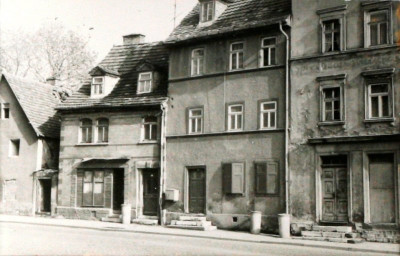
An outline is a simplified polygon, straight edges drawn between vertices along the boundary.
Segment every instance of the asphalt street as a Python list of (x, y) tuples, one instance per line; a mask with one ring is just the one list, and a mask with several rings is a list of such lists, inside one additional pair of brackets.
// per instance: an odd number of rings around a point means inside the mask
[(277, 255), (282, 256), (303, 255), (312, 256), (322, 255), (326, 256), (343, 255), (384, 255), (379, 254), (360, 252), (351, 252), (340, 250), (332, 250), (317, 248), (313, 248), (302, 246), (294, 246), (220, 240), (166, 235), (158, 235), (120, 232), (114, 228), (107, 231), (102, 231), (61, 227), (57, 227), (34, 225), (29, 225), (10, 223), (0, 223), (0, 255), (116, 255), (236, 255), (240, 256), (251, 255)]

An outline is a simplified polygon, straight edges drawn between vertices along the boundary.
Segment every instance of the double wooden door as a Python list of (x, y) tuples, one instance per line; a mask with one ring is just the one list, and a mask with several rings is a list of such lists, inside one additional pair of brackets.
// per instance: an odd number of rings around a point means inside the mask
[(192, 213), (205, 213), (206, 196), (206, 192), (205, 179), (206, 177), (204, 168), (194, 168), (188, 170), (189, 182), (189, 212)]
[(347, 168), (343, 166), (341, 167), (323, 167), (322, 170), (322, 222), (348, 222), (348, 206), (347, 183)]

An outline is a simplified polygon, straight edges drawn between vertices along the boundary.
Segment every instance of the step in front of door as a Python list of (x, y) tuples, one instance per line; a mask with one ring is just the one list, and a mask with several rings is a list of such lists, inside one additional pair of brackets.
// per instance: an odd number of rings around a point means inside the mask
[(194, 226), (210, 226), (212, 225), (211, 221), (204, 221), (206, 220), (198, 221), (188, 221), (176, 220), (172, 220), (171, 223), (171, 225), (177, 225)]
[(204, 216), (193, 216), (181, 215), (180, 217), (179, 215), (179, 220), (182, 221), (206, 221), (206, 217)]
[(315, 225), (312, 227), (312, 231), (330, 232), (334, 232), (351, 233), (352, 231), (352, 227), (350, 226), (323, 226)]
[(295, 236), (291, 237), (294, 239), (303, 240), (322, 241), (332, 242), (341, 243), (351, 243), (353, 244), (360, 243), (364, 242), (364, 239), (360, 238), (341, 238), (323, 237), (293, 237)]
[(140, 218), (132, 220), (132, 223), (136, 224), (147, 225), (158, 225), (158, 219), (153, 219), (143, 218)]
[(169, 225), (166, 227), (171, 228), (186, 229), (191, 230), (208, 231), (216, 230), (218, 228), (215, 226), (210, 225), (208, 226), (198, 226), (182, 225)]

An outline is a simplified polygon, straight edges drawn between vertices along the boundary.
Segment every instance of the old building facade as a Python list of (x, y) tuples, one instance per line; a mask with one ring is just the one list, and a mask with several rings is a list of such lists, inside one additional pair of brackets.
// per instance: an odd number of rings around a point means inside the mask
[[(290, 1), (212, 1), (201, 1), (183, 20), (166, 41), (170, 51), (168, 119), (167, 123), (166, 182), (166, 190), (179, 191), (179, 196), (173, 200), (166, 200), (167, 222), (177, 219), (181, 215), (200, 215), (205, 216), (220, 228), (241, 229), (249, 229), (249, 212), (261, 210), (264, 229), (275, 230), (277, 226), (277, 214), (285, 211), (285, 73), (287, 19), (290, 13)], [(251, 12), (252, 16), (246, 16), (246, 12)]]
[(161, 125), (163, 121), (163, 105), (166, 100), (168, 54), (162, 43), (143, 43), (144, 36), (136, 34), (125, 36), (123, 45), (114, 46), (102, 62), (90, 72), (91, 79), (76, 92), (58, 107), (62, 117), (61, 132), (59, 180), (57, 213), (70, 218), (88, 219), (92, 218), (103, 219), (115, 217), (118, 221), (123, 203), (131, 210), (132, 218), (147, 217), (158, 220), (160, 209), (160, 179)]
[(56, 198), (58, 159), (59, 131), (60, 123), (54, 107), (58, 104), (58, 99), (54, 93), (52, 85), (34, 82), (3, 73), (0, 78), (0, 97), (1, 107), (0, 130), (0, 207), (1, 213), (30, 215), (39, 214), (47, 214), (54, 213)]
[(359, 223), (365, 229), (377, 227), (390, 229), (398, 227), (400, 220), (399, 198), (400, 192), (399, 166), (400, 154), (399, 104), (400, 100), (400, 75), (398, 69), (400, 55), (396, 43), (399, 39), (398, 31), (400, 27), (399, 4), (394, 1), (318, 1), (310, 0), (292, 2), (291, 73), (290, 117), (291, 116), (289, 157), (290, 171), (290, 206), (293, 222), (353, 225)]

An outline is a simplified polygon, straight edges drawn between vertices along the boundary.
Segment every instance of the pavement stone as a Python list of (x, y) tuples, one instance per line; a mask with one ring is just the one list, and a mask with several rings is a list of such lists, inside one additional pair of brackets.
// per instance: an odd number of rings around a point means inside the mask
[(113, 223), (97, 221), (79, 220), (65, 219), (46, 217), (17, 216), (13, 215), (0, 215), (0, 222), (6, 222), (30, 224), (40, 225), (59, 226), (71, 228), (80, 228), (102, 230), (110, 230), (124, 232), (142, 233), (179, 236), (202, 238), (236, 241), (261, 243), (280, 244), (296, 246), (305, 246), (330, 249), (350, 251), (373, 252), (393, 255), (400, 255), (400, 245), (396, 244), (369, 242), (357, 244), (352, 244), (329, 242), (292, 239), (284, 239), (275, 235), (261, 234), (256, 235), (244, 232), (222, 230), (206, 231), (201, 231), (177, 229), (172, 229), (161, 226), (153, 226), (134, 224), (130, 224), (126, 225), (118, 223)]

